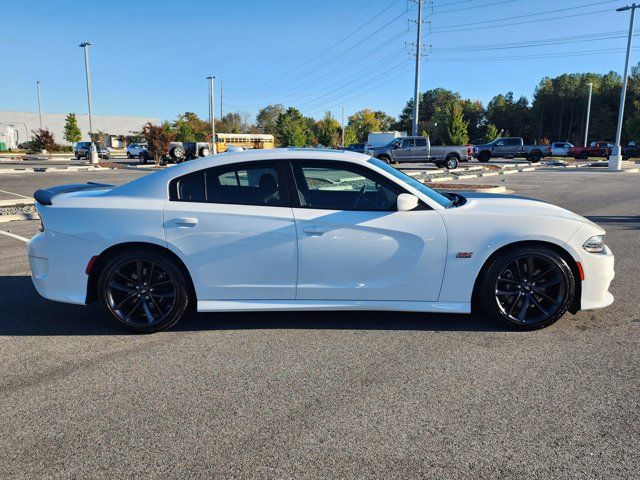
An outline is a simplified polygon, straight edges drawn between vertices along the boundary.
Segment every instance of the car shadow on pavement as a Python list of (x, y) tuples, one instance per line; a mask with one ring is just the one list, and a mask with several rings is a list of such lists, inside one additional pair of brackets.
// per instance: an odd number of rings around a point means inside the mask
[[(374, 311), (344, 311), (316, 312), (303, 311), (299, 312), (235, 312), (188, 314), (171, 331), (201, 331), (270, 329), (399, 330), (448, 331), (507, 331), (479, 315), (436, 314)], [(128, 334), (127, 330), (105, 316), (97, 304), (83, 306), (67, 304), (47, 300), (38, 295), (29, 276), (0, 276), (0, 336), (47, 336), (70, 335), (119, 335)]]
[(587, 216), (586, 218), (598, 224), (607, 225), (614, 225), (621, 229), (625, 230), (636, 230), (640, 229), (640, 215), (633, 215), (627, 216), (613, 215), (611, 216)]

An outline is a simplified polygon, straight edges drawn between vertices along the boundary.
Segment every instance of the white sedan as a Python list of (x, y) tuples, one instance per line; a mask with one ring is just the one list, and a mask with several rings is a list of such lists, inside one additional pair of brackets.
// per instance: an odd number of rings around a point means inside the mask
[(358, 153), (313, 149), (273, 149), (221, 154), (168, 168), (118, 187), (91, 183), (53, 187), (35, 192), (36, 206), (43, 223), (41, 232), (30, 240), (28, 250), (33, 282), (42, 297), (81, 305), (99, 301), (107, 315), (138, 332), (151, 332), (169, 328), (191, 307), (200, 312), (312, 310), (376, 310), (468, 314), (475, 305), (483, 309), (487, 316), (519, 329), (541, 328), (555, 322), (567, 312), (605, 307), (614, 301), (608, 289), (614, 275), (614, 257), (604, 242), (604, 230), (584, 217), (541, 201), (505, 195), (439, 193), (381, 161)]

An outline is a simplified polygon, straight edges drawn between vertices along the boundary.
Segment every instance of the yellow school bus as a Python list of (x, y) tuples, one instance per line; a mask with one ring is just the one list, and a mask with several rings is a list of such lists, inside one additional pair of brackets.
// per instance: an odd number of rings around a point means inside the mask
[(226, 151), (228, 145), (243, 147), (246, 149), (270, 149), (274, 148), (274, 139), (273, 135), (267, 134), (243, 134), (221, 133), (216, 133), (216, 149), (218, 153), (222, 153)]

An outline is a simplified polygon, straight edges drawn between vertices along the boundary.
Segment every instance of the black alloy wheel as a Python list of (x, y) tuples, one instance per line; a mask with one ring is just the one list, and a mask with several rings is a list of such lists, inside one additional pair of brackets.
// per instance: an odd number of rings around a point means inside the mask
[(99, 296), (100, 302), (109, 315), (130, 329), (140, 333), (151, 333), (169, 328), (181, 318), (188, 304), (188, 295), (184, 275), (171, 261), (163, 255), (152, 252), (133, 252), (118, 255), (109, 262), (103, 271), (99, 281)]
[(554, 251), (545, 247), (532, 247), (510, 252), (503, 257), (496, 259), (489, 268), (483, 282), (483, 303), (485, 311), (491, 316), (512, 327), (527, 330), (541, 328), (555, 322), (567, 311), (575, 292), (575, 280), (570, 268), (562, 257)]

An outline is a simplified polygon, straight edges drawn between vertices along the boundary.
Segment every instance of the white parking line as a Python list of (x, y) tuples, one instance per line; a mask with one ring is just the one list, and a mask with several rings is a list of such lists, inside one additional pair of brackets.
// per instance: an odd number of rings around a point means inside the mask
[(32, 198), (30, 197), (19, 194), (7, 191), (1, 190), (0, 189), (0, 193), (3, 193), (7, 194), (12, 195), (23, 198)]
[(0, 234), (1, 234), (17, 239), (26, 243), (30, 240), (29, 239), (6, 231), (0, 230)]

